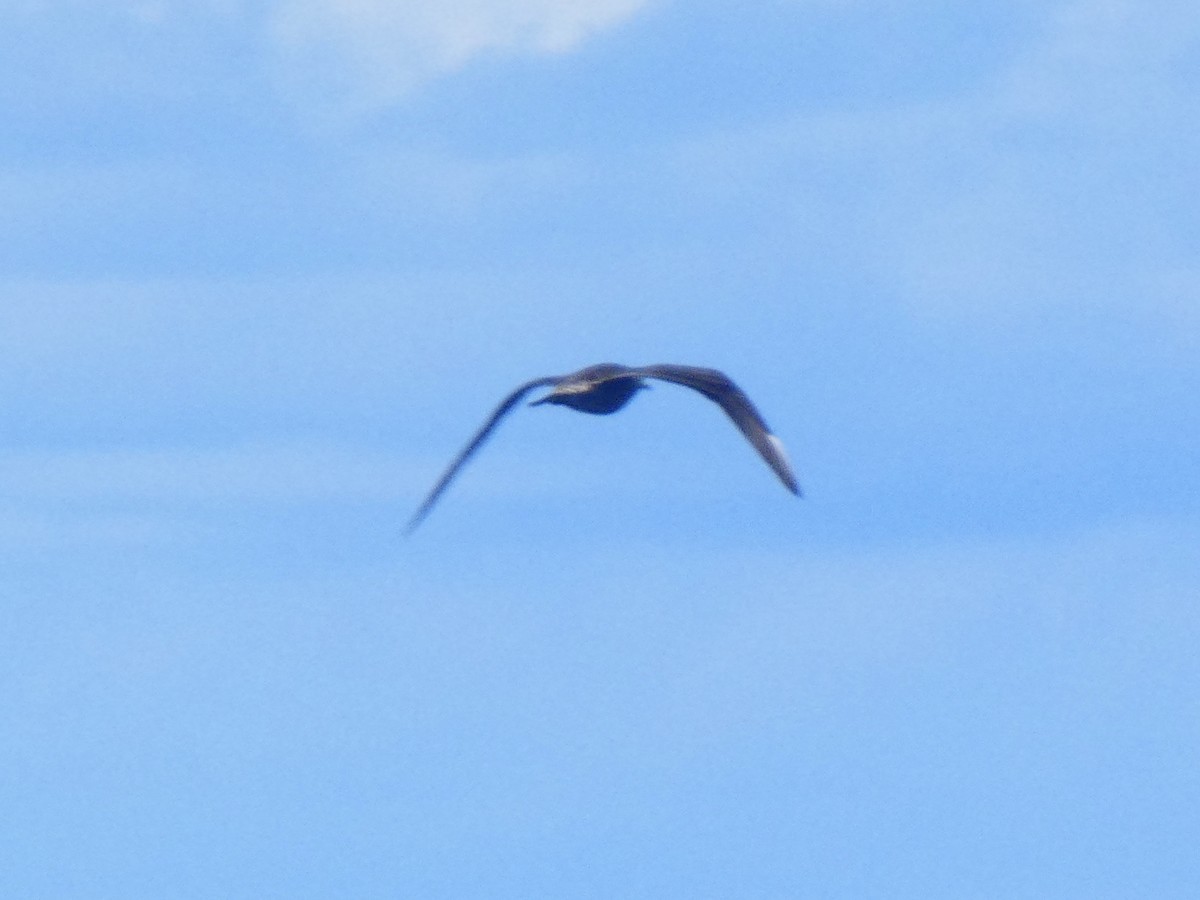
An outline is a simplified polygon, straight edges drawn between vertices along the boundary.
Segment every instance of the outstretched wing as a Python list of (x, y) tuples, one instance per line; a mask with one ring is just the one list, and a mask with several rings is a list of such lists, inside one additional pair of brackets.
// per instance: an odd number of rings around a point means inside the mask
[(406, 529), (406, 534), (411, 532), (418, 526), (465, 463), (486, 440), (502, 418), (529, 392), (539, 387), (556, 384), (560, 379), (556, 377), (544, 377), (527, 382), (516, 389), (501, 402), (483, 425), (445, 471), (411, 519)]
[(748, 397), (724, 374), (714, 369), (667, 364), (659, 364), (635, 368), (632, 374), (668, 381), (694, 389), (718, 404), (755, 448), (788, 489), (795, 494), (801, 493), (780, 441), (771, 431)]

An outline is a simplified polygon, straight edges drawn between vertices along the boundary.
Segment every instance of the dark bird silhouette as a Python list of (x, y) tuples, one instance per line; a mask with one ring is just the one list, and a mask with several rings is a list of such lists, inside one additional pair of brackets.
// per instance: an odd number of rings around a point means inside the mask
[(643, 379), (655, 378), (692, 388), (719, 405), (791, 492), (798, 495), (800, 491), (779, 439), (772, 434), (762, 417), (746, 395), (724, 374), (714, 369), (666, 364), (633, 367), (603, 362), (564, 376), (538, 378), (522, 384), (504, 399), (442, 475), (409, 522), (407, 532), (411, 533), (421, 522), (462, 467), (486, 440), (502, 418), (514, 408), (529, 392), (541, 387), (552, 387), (551, 392), (528, 405), (556, 404), (592, 414), (609, 415), (624, 407), (640, 389), (649, 387)]

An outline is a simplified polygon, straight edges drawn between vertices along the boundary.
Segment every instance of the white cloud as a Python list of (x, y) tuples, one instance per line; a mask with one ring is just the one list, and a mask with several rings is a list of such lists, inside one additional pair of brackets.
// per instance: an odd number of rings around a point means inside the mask
[[(98, 84), (110, 92), (185, 90), (189, 68), (163, 76), (163, 66), (191, 52), (205, 66), (232, 54), (232, 68), (248, 50), (267, 53), (269, 66), (299, 108), (311, 113), (336, 108), (338, 117), (347, 118), (396, 103), (433, 79), (458, 71), (476, 59), (566, 54), (594, 35), (623, 23), (655, 0), (296, 0), (121, 0), (105, 5), (65, 0), (55, 4), (29, 2), (0, 4), (0, 25), (17, 34), (28, 32), (30, 42), (45, 45), (30, 64), (12, 66), (16, 87), (8, 90), (16, 102), (55, 86), (72, 97)], [(214, 51), (205, 41), (218, 39), (227, 49)]]
[(625, 21), (647, 5), (650, 0), (445, 0), (435, 3), (424, 0), (282, 0), (272, 12), (272, 31), (293, 73), (303, 70), (318, 81), (333, 80), (358, 108), (382, 106), (406, 96), (426, 81), (456, 71), (483, 56), (562, 54), (571, 51), (590, 36)]

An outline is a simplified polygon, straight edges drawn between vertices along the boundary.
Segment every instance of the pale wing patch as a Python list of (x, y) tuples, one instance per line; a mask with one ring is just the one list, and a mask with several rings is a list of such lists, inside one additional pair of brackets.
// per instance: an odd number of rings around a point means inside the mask
[(766, 436), (775, 453), (789, 471), (791, 471), (791, 463), (782, 443), (774, 434), (767, 432)]

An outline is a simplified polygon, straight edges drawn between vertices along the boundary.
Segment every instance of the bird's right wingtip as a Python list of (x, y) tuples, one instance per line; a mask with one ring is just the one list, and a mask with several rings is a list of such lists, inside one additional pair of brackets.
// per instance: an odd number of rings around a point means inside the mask
[(773, 452), (774, 459), (768, 460), (788, 490), (798, 497), (803, 497), (803, 493), (794, 474), (788, 456), (780, 439), (770, 432), (766, 432), (766, 437)]

